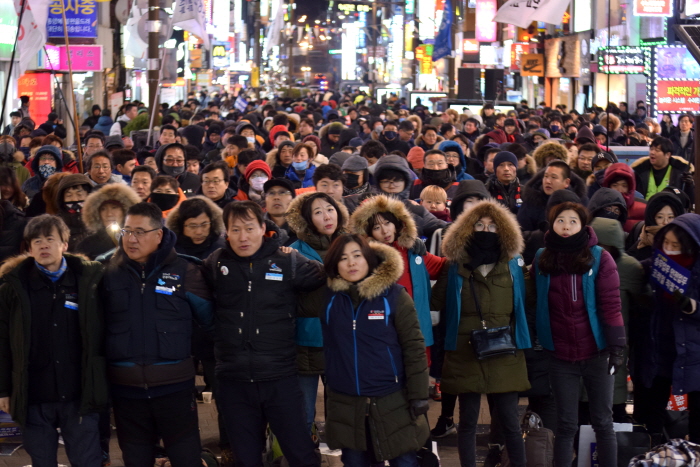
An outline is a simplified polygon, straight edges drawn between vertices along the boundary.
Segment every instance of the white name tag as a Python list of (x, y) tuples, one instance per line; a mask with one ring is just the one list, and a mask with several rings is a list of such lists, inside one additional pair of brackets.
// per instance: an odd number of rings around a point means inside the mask
[(266, 273), (265, 278), (267, 280), (278, 281), (282, 281), (283, 279), (283, 274), (273, 273)]
[(155, 288), (155, 292), (161, 294), (172, 295), (173, 292), (171, 288), (170, 287), (156, 286)]

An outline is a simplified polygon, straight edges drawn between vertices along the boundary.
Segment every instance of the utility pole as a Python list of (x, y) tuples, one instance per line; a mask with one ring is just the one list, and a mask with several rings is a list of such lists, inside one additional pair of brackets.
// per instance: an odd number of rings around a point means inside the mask
[[(294, 3), (290, 3), (290, 7), (291, 11), (289, 16), (292, 27), (292, 33), (290, 36), (288, 44), (288, 64), (289, 84), (290, 90), (294, 83), (294, 42), (295, 40), (294, 35), (293, 28), (296, 24), (295, 5)], [(308, 47), (307, 49), (307, 55), (308, 53)]]
[(148, 20), (146, 23), (148, 34), (148, 63), (149, 104), (149, 110), (151, 114), (151, 120), (153, 120), (154, 113), (158, 111), (157, 106), (158, 85), (160, 65), (159, 54), (159, 41), (158, 32), (160, 28), (159, 19), (159, 4), (158, 0), (149, 0), (148, 5), (149, 9), (148, 14)]
[[(455, 99), (456, 97), (455, 77), (456, 73), (456, 58), (452, 56), (448, 58), (448, 99)], [(456, 21), (455, 6), (456, 0), (445, 0), (451, 3), (452, 8), (451, 9), (453, 17), (451, 23), (451, 28), (450, 32), (453, 44), (453, 49), (460, 50), (459, 44), (455, 44), (454, 42), (456, 34)]]

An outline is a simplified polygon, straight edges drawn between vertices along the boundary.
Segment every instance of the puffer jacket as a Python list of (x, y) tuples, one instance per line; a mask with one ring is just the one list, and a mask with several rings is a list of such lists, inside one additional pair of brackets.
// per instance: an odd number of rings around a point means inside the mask
[(473, 179), (474, 177), (467, 172), (468, 167), (468, 162), (466, 157), (463, 152), (461, 146), (457, 142), (453, 141), (444, 141), (439, 145), (439, 149), (444, 152), (449, 151), (453, 151), (458, 153), (460, 158), (460, 165), (457, 172), (456, 177), (456, 182)]
[[(634, 321), (638, 321), (640, 317), (639, 309), (645, 305), (650, 297), (650, 290), (646, 282), (644, 271), (641, 263), (624, 252), (624, 234), (620, 222), (612, 219), (600, 218), (594, 218), (590, 224), (597, 236), (599, 244), (615, 248), (619, 254), (615, 259), (620, 280), (621, 311), (630, 348), (641, 345), (646, 346), (645, 341), (633, 341), (630, 322), (630, 315), (634, 315)], [(613, 404), (624, 404), (627, 399), (627, 366), (623, 366), (615, 375), (614, 387)], [(628, 354), (627, 349), (625, 349), (625, 358)]]
[(216, 291), (216, 327), (215, 352), (217, 360), (216, 374), (219, 379), (252, 382), (275, 380), (296, 375), (295, 319), (297, 315), (298, 293), (315, 290), (324, 284), (325, 274), (320, 263), (309, 260), (298, 252), (284, 253), (278, 248), (282, 245), (276, 224), (266, 221), (266, 227), (269, 232), (259, 250), (250, 257), (240, 257), (227, 245), (214, 253), (204, 261), (205, 272), (211, 288)]
[[(201, 186), (201, 182), (199, 176), (190, 172), (185, 171), (179, 175), (174, 177), (178, 181), (179, 185), (183, 192), (188, 198), (193, 196), (197, 193)], [(164, 173), (163, 168), (163, 159), (167, 148), (172, 145), (167, 144), (159, 147), (155, 155), (155, 160), (159, 173)]]
[(485, 185), (491, 196), (510, 210), (516, 216), (523, 202), (521, 194), (521, 186), (519, 181), (517, 178), (506, 187), (499, 181), (495, 175), (492, 175), (486, 183)]
[(0, 220), (0, 264), (4, 263), (5, 260), (20, 253), (20, 249), (23, 238), (23, 232), (27, 221), (23, 213), (17, 209), (12, 203), (6, 200), (0, 200), (0, 212), (2, 216)]
[[(35, 263), (34, 259), (26, 256), (17, 256), (4, 263), (0, 270), (0, 274), (3, 284), (0, 288), (0, 397), (11, 397), (10, 412), (13, 420), (22, 426), (26, 425), (28, 399), (30, 338), (31, 330), (31, 311), (29, 307), (30, 300), (25, 286), (29, 272)], [(80, 414), (104, 410), (108, 402), (108, 390), (105, 372), (105, 359), (103, 351), (103, 317), (97, 293), (98, 284), (104, 272), (101, 265), (78, 256), (64, 254), (68, 268), (78, 276), (78, 307), (82, 341)]]
[[(695, 170), (693, 164), (679, 156), (671, 156), (669, 163), (671, 168), (669, 177), (668, 186), (677, 188), (684, 192), (692, 200), (694, 200), (694, 185), (683, 182), (682, 176), (687, 173), (694, 173)], [(631, 167), (635, 174), (636, 188), (647, 200), (655, 193), (648, 193), (649, 184), (649, 180), (653, 170), (649, 157), (643, 157), (634, 162)], [(659, 187), (661, 190), (666, 187)]]
[[(333, 236), (319, 235), (314, 226), (308, 224), (301, 214), (304, 205), (319, 197), (314, 193), (307, 193), (296, 197), (289, 205), (286, 215), (287, 222), (292, 230), (296, 233), (297, 240), (289, 246), (295, 249), (310, 260), (316, 260), (322, 264), (332, 241), (340, 234), (345, 233), (347, 222), (350, 216), (343, 203), (338, 203), (338, 221), (343, 220)], [(299, 317), (296, 320), (297, 364), (299, 374), (306, 375), (324, 374), (325, 362), (323, 352), (323, 336), (319, 318)], [(304, 299), (313, 300), (315, 295), (322, 294), (324, 289), (320, 288), (309, 293)]]
[(183, 228), (184, 222), (188, 219), (181, 219), (180, 210), (180, 204), (171, 209), (166, 219), (165, 224), (177, 237), (177, 241), (175, 245), (175, 249), (178, 253), (198, 258), (203, 261), (212, 253), (225, 245), (225, 241), (222, 236), (225, 232), (222, 209), (217, 206), (215, 202), (204, 196), (197, 196), (190, 199), (199, 199), (205, 202), (208, 206), (212, 214), (211, 220), (210, 233), (206, 240), (202, 244), (196, 245), (190, 239), (183, 234)]
[[(428, 367), (424, 349), (425, 345), (411, 299), (396, 282), (403, 272), (402, 263), (398, 253), (390, 247), (374, 242), (370, 245), (382, 261), (369, 276), (356, 284), (352, 284), (340, 278), (329, 279), (323, 299), (308, 306), (309, 316), (320, 316), (324, 331), (328, 390), (326, 429), (328, 444), (333, 449), (345, 448), (362, 451), (368, 451), (367, 440), (371, 439), (376, 461), (381, 462), (418, 449), (424, 444), (429, 435), (426, 417), (412, 420), (409, 410), (409, 400), (425, 400), (428, 396)], [(349, 325), (354, 319), (357, 325), (355, 330)]]
[[(445, 360), (441, 382), (443, 391), (451, 394), (470, 393), (490, 394), (494, 393), (521, 392), (530, 389), (524, 351), (519, 349), (532, 347), (524, 309), (524, 264), (519, 256), (524, 246), (522, 235), (514, 215), (493, 199), (480, 202), (464, 213), (450, 226), (443, 241), (442, 249), (450, 264), (436, 283), (432, 291), (431, 310), (442, 310), (446, 325), (445, 350)], [(465, 248), (474, 234), (474, 224), (483, 216), (490, 216), (497, 225), (502, 255), (485, 278), (479, 270), (471, 271), (463, 265), (469, 262), (469, 255)], [(483, 328), (470, 285), (472, 279), (486, 325), (490, 328), (514, 324), (514, 333), (518, 349), (514, 355), (507, 355), (480, 360), (476, 356), (470, 341), (471, 330)], [(461, 282), (461, 291), (457, 284)]]
[(588, 205), (589, 213), (590, 211), (592, 217), (599, 217), (604, 209), (607, 207), (618, 207), (620, 211), (620, 215), (618, 219), (619, 223), (623, 225), (627, 222), (627, 205), (625, 200), (621, 193), (616, 190), (608, 188), (599, 188), (591, 198)]
[[(432, 346), (434, 342), (430, 309), (431, 280), (437, 280), (445, 263), (446, 259), (428, 253), (423, 242), (418, 236), (415, 222), (401, 201), (383, 195), (379, 195), (364, 202), (353, 214), (350, 221), (350, 228), (355, 234), (368, 237), (369, 223), (377, 214), (391, 212), (403, 225), (391, 246), (400, 253), (403, 266), (403, 273), (398, 280), (398, 284), (405, 287), (409, 295), (413, 299), (426, 346)], [(376, 241), (369, 236), (371, 241)]]
[[(626, 342), (624, 323), (621, 312), (620, 283), (617, 267), (610, 253), (597, 246), (599, 240), (591, 226), (586, 226), (589, 236), (588, 246), (593, 250), (594, 262), (588, 274), (569, 274), (547, 275), (540, 272), (539, 263), (540, 254), (544, 249), (540, 250), (534, 259), (531, 274), (537, 284), (537, 335), (544, 348), (554, 352), (555, 357), (572, 362), (584, 361), (594, 357), (609, 346), (624, 346)], [(584, 286), (584, 282), (591, 280), (593, 287)]]
[(42, 146), (31, 160), (30, 165), (32, 171), (35, 175), (25, 181), (22, 185), (21, 189), (30, 199), (40, 192), (46, 180), (46, 179), (42, 177), (39, 171), (39, 155), (46, 153), (51, 154), (54, 158), (56, 162), (56, 168), (55, 173), (60, 173), (63, 168), (63, 162), (62, 155), (59, 149), (54, 146)]

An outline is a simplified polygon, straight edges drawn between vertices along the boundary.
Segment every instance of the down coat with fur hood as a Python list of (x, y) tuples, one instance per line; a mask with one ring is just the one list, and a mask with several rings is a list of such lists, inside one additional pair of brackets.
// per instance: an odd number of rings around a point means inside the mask
[(430, 314), (430, 309), (431, 280), (437, 280), (445, 263), (445, 258), (433, 255), (426, 251), (425, 243), (418, 237), (417, 230), (414, 220), (401, 201), (384, 195), (380, 195), (365, 201), (353, 214), (350, 223), (350, 229), (356, 234), (368, 237), (372, 241), (376, 241), (372, 238), (369, 225), (374, 216), (384, 213), (390, 213), (403, 225), (397, 225), (395, 238), (390, 245), (400, 253), (403, 265), (403, 273), (398, 280), (398, 284), (404, 287), (414, 301), (423, 335), (427, 346), (433, 345), (432, 321)]
[(82, 210), (82, 220), (90, 234), (77, 244), (76, 251), (84, 254), (94, 260), (95, 258), (115, 248), (115, 245), (112, 239), (108, 234), (100, 216), (100, 209), (104, 203), (110, 201), (121, 205), (124, 216), (122, 219), (120, 227), (122, 227), (127, 210), (133, 205), (142, 201), (133, 189), (126, 185), (122, 184), (108, 184), (90, 194), (85, 201)]
[[(350, 216), (343, 203), (338, 203), (338, 226), (333, 236), (320, 235), (314, 226), (308, 224), (302, 215), (302, 208), (307, 203), (312, 203), (316, 199), (324, 199), (318, 192), (311, 192), (300, 195), (291, 201), (286, 214), (287, 223), (296, 234), (297, 240), (289, 246), (295, 249), (307, 258), (322, 263), (333, 240), (340, 234), (344, 233)], [(299, 317), (296, 321), (297, 367), (300, 374), (307, 375), (323, 374), (325, 366), (323, 354), (323, 339), (320, 320), (316, 318)], [(323, 294), (322, 289), (310, 292), (310, 295)]]
[[(223, 219), (223, 210), (207, 197), (199, 195), (191, 198), (180, 203), (174, 208), (170, 210), (165, 222), (166, 227), (173, 231), (177, 236), (177, 241), (175, 245), (175, 249), (177, 253), (195, 257), (204, 260), (212, 253), (225, 245), (225, 241), (222, 236), (225, 231)], [(187, 203), (194, 200), (205, 203), (211, 213), (210, 221), (211, 223), (209, 236), (200, 244), (194, 244), (191, 239), (185, 236), (183, 232), (186, 219), (181, 218), (180, 210), (183, 203)]]
[[(524, 295), (524, 281), (515, 280), (511, 272), (510, 262), (515, 260), (524, 272), (524, 263), (517, 260), (524, 247), (524, 242), (515, 216), (506, 208), (493, 200), (482, 201), (460, 215), (447, 232), (442, 245), (443, 253), (452, 266), (457, 268), (457, 274), (463, 279), (461, 291), (453, 290), (447, 269), (433, 287), (431, 309), (444, 311), (443, 316), (453, 310), (448, 310), (449, 294), (458, 294), (461, 301), (460, 310), (456, 320), (447, 319), (447, 330), (446, 345), (450, 340), (450, 336), (456, 336), (456, 348), (446, 352), (441, 384), (444, 391), (451, 394), (472, 393), (488, 394), (493, 393), (521, 392), (530, 388), (525, 356), (521, 349), (514, 354), (478, 360), (470, 343), (470, 331), (482, 328), (473, 293), (468, 283), (472, 277), (474, 287), (486, 325), (490, 328), (515, 324), (514, 333), (519, 348), (530, 347), (529, 331), (523, 314), (519, 318), (515, 301)], [(472, 271), (464, 265), (471, 260), (466, 248), (473, 239), (475, 222), (486, 216), (490, 217), (498, 227), (501, 255), (491, 271), (485, 277), (479, 267)], [(517, 338), (526, 334), (527, 338)]]
[[(320, 316), (323, 327), (325, 345), (327, 389), (327, 406), (326, 430), (328, 446), (332, 449), (346, 448), (361, 451), (368, 451), (367, 440), (371, 440), (376, 462), (389, 460), (421, 448), (430, 434), (426, 417), (412, 419), (409, 409), (410, 400), (423, 400), (428, 398), (428, 369), (425, 347), (413, 303), (407, 293), (396, 282), (404, 271), (399, 253), (391, 247), (373, 241), (370, 245), (379, 258), (381, 263), (364, 279), (355, 284), (338, 277), (328, 279), (323, 300), (314, 303), (309, 309), (313, 315)], [(351, 324), (357, 314), (356, 333)]]
[[(669, 163), (671, 168), (669, 176), (668, 185), (679, 189), (685, 193), (692, 200), (694, 200), (695, 188), (692, 183), (687, 183), (682, 180), (684, 174), (695, 173), (694, 165), (679, 156), (671, 156)], [(631, 167), (634, 172), (636, 181), (636, 190), (640, 193), (647, 199), (656, 193), (647, 193), (649, 188), (649, 180), (652, 175), (653, 169), (649, 157), (643, 157), (634, 162)], [(658, 187), (661, 190), (666, 187)]]
[(547, 159), (557, 160), (561, 160), (568, 163), (569, 156), (566, 147), (557, 142), (551, 141), (545, 141), (538, 146), (533, 153), (533, 159), (534, 157), (538, 170), (547, 167)]

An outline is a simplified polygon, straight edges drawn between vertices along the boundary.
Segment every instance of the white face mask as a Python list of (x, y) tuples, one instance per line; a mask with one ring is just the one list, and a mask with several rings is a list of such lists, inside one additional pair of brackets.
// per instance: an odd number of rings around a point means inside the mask
[(246, 138), (249, 143), (255, 143), (255, 141), (256, 141), (254, 137), (250, 136), (246, 137)]
[(257, 178), (250, 179), (250, 184), (253, 189), (254, 190), (258, 192), (262, 192), (264, 184), (268, 179), (267, 177), (255, 177)]
[(680, 251), (671, 251), (664, 249), (663, 250), (663, 251), (667, 256), (680, 255), (683, 253)]

